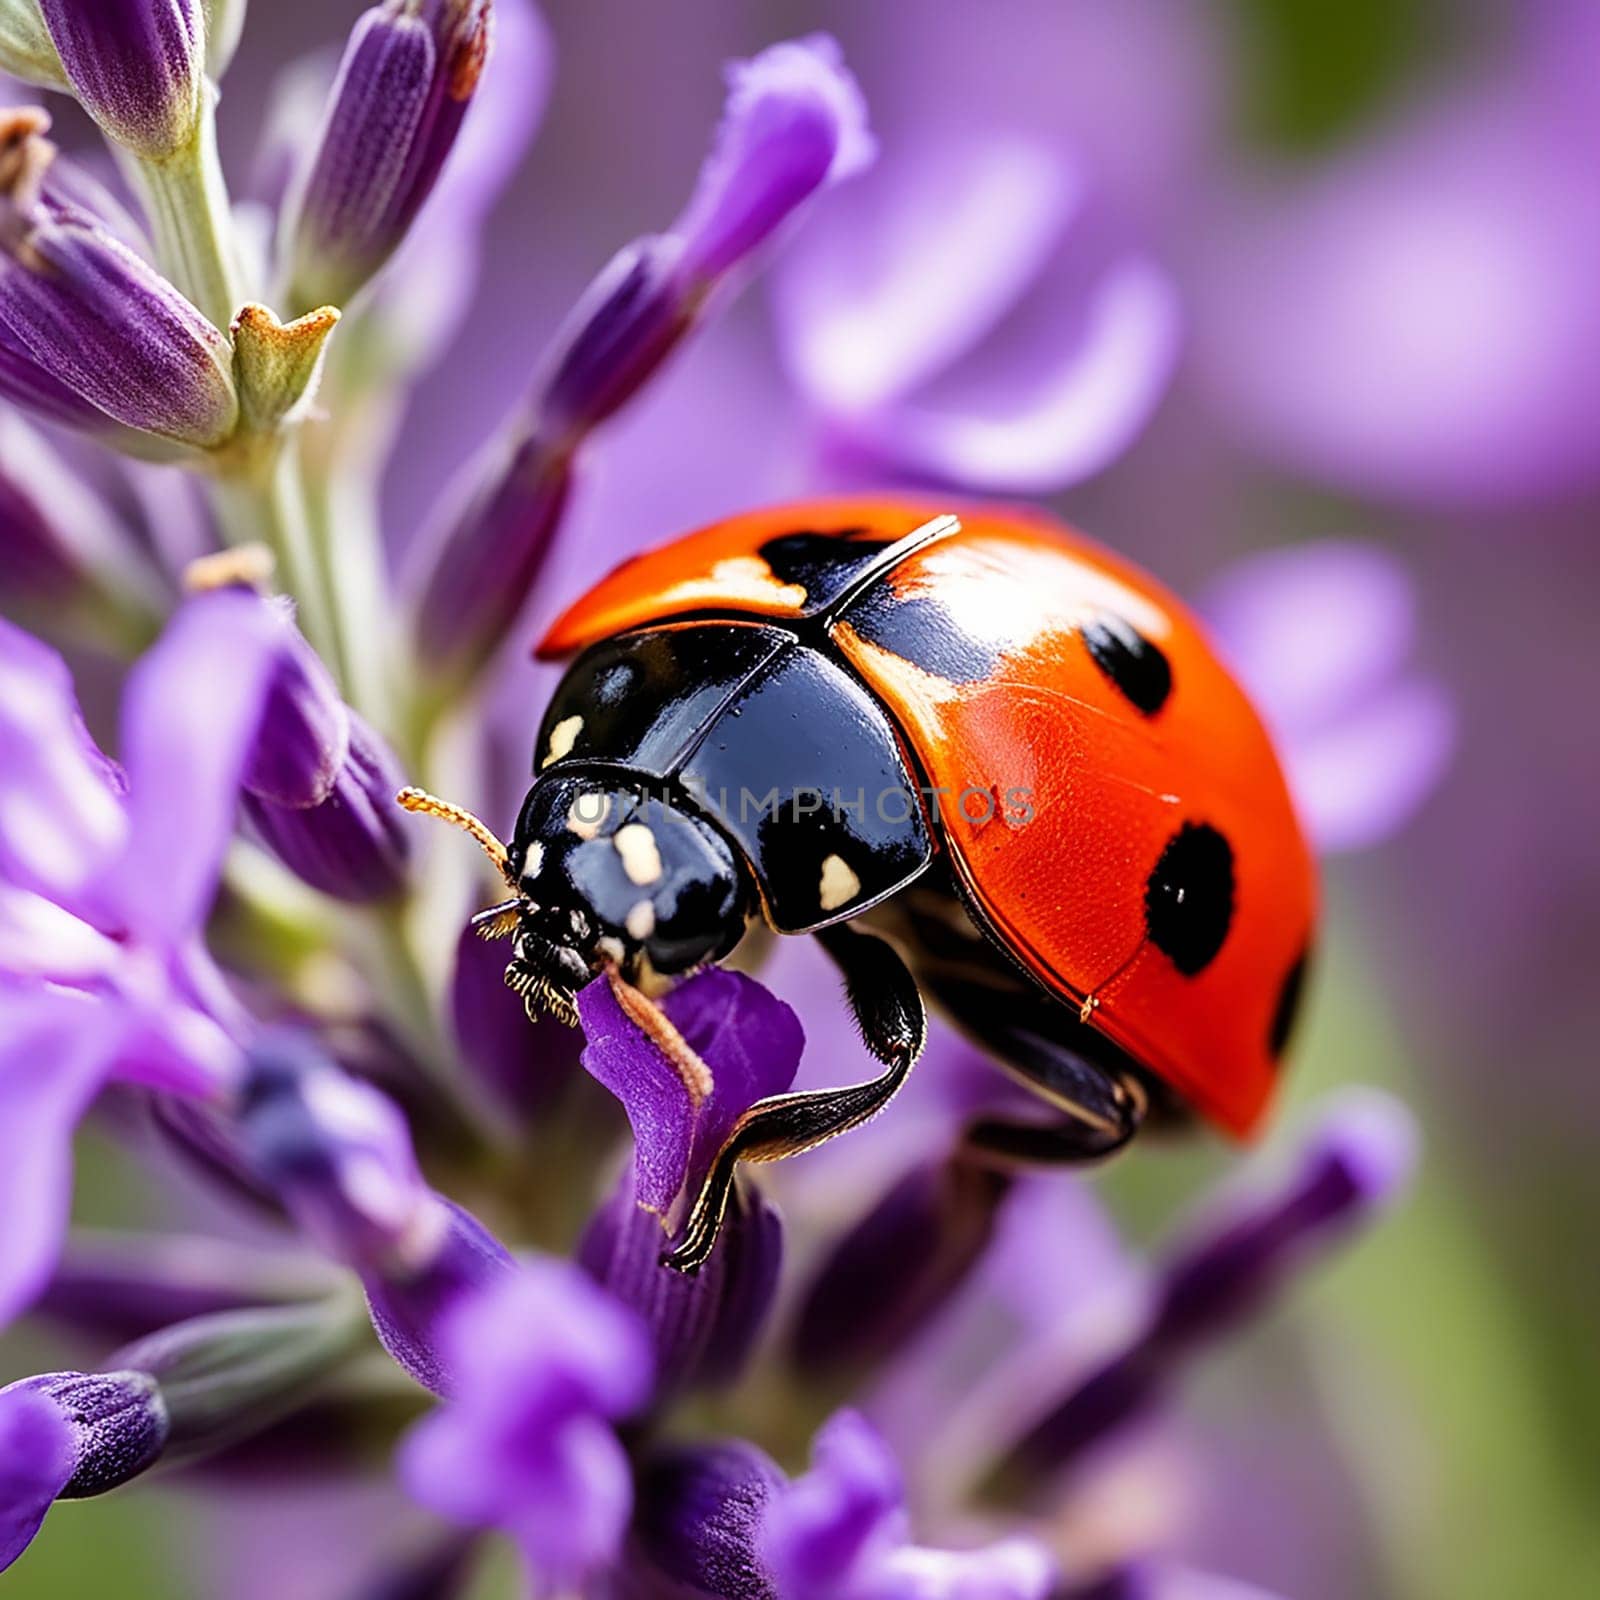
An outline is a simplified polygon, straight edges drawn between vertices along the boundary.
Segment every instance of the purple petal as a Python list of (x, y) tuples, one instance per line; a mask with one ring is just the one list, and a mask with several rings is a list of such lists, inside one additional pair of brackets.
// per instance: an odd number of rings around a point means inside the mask
[(1259, 553), (1234, 563), (1202, 593), (1197, 606), (1209, 622), (1218, 645), (1258, 705), (1279, 731), (1291, 736), (1355, 708), (1402, 669), (1416, 645), (1416, 593), (1406, 567), (1376, 545), (1327, 540)]
[(172, 155), (188, 141), (198, 119), (205, 67), (205, 16), (201, 0), (39, 0), (39, 6), (77, 96), (104, 130), (116, 140), (150, 160)]
[(881, 1557), (903, 1542), (907, 1531), (902, 1474), (887, 1446), (860, 1414), (843, 1410), (823, 1426), (813, 1442), (811, 1470), (776, 1495), (767, 1512), (762, 1543), (766, 1561), (784, 1595), (798, 1599), (847, 1592), (847, 1581), (875, 1557)]
[(1371, 699), (1368, 704), (1319, 731), (1288, 741), (1283, 750), (1292, 788), (1319, 850), (1329, 853), (1370, 849), (1396, 834), (1424, 804), (1446, 774), (1455, 751), (1458, 720), (1455, 700), (1442, 686), (1428, 679), (1407, 679)]
[(570, 1586), (615, 1557), (631, 1505), (631, 1474), (626, 1454), (608, 1424), (643, 1404), (650, 1386), (649, 1342), (631, 1315), (571, 1266), (544, 1261), (526, 1264), (458, 1304), (443, 1326), (442, 1348), (455, 1378), (450, 1401), (416, 1426), (402, 1444), (398, 1467), (408, 1491), (425, 1505), (466, 1526), (501, 1528), (520, 1544), (538, 1582), (554, 1587)]
[(967, 1551), (937, 1550), (908, 1544), (900, 1471), (885, 1443), (859, 1414), (841, 1411), (820, 1430), (813, 1445), (811, 1471), (773, 1494), (766, 1512), (761, 1546), (778, 1592), (787, 1600), (978, 1600), (1043, 1600), (1055, 1590), (1058, 1574), (1048, 1554), (1031, 1540), (1015, 1538)]
[(227, 339), (146, 262), (104, 231), (68, 222), (42, 221), (26, 233), (24, 256), (0, 262), (0, 321), (12, 342), (48, 375), (116, 421), (134, 429), (202, 448), (218, 445), (232, 435), (239, 413), (231, 372), (232, 354)]
[(857, 425), (857, 445), (914, 473), (990, 492), (1054, 493), (1100, 471), (1125, 450), (1147, 422), (1173, 374), (1181, 323), (1173, 284), (1164, 270), (1146, 257), (1130, 254), (1110, 264), (1074, 302), (1054, 308), (1055, 332), (1030, 337), (1016, 355), (1005, 354), (988, 373), (952, 375), (962, 390), (960, 410), (951, 410), (935, 395), (924, 404), (911, 401)]
[(0, 991), (0, 1132), (0, 1215), (7, 1219), (0, 1237), (0, 1326), (36, 1299), (53, 1270), (66, 1230), (72, 1191), (72, 1145), (76, 1127), (106, 1077), (119, 1042), (116, 1030), (97, 1001), (60, 992), (22, 993), (5, 986)]
[(1222, 649), (1276, 733), (1292, 789), (1320, 848), (1329, 851), (1369, 848), (1399, 829), (1438, 783), (1454, 750), (1456, 714), (1450, 695), (1430, 679), (1405, 674), (1416, 633), (1414, 588), (1404, 568), (1376, 546), (1325, 541), (1256, 555), (1236, 564), (1208, 589), (1200, 604)]
[(241, 776), (249, 758), (281, 648), (281, 635), (272, 615), (250, 594), (218, 592), (191, 599), (129, 677), (123, 703), (122, 751), (129, 782), (130, 839), (124, 856), (105, 889), (128, 926), (153, 942), (177, 942), (200, 925), (209, 908), (224, 850), (232, 832)]
[(681, 1190), (695, 1186), (740, 1115), (757, 1100), (787, 1090), (797, 1071), (804, 1035), (793, 1012), (752, 979), (713, 967), (678, 987), (662, 1007), (691, 1055), (671, 1057), (626, 1013), (609, 978), (601, 977), (578, 994), (578, 1008), (588, 1042), (583, 1066), (622, 1102), (634, 1131), (636, 1193), (639, 1206), (664, 1217)]
[(70, 1423), (48, 1397), (24, 1389), (10, 1388), (0, 1393), (0, 1571), (14, 1563), (37, 1533), (53, 1501), (70, 1479), (76, 1464), (75, 1441)]
[(854, 449), (911, 473), (985, 489), (1044, 492), (1085, 478), (1121, 452), (1143, 425), (1167, 385), (1178, 349), (1179, 319), (1174, 290), (1163, 270), (1121, 241), (1082, 174), (1048, 150), (1015, 139), (938, 137), (942, 144), (835, 197), (780, 273), (777, 307), (784, 351), (792, 375), (831, 427)]
[(774, 45), (754, 58), (728, 67), (729, 93), (723, 122), (688, 206), (672, 230), (686, 242), (685, 270), (707, 279), (717, 279), (760, 246), (794, 210), (825, 184), (850, 177), (869, 166), (876, 153), (861, 92), (846, 69), (836, 40), (821, 34)]
[(891, 403), (931, 379), (978, 344), (1045, 270), (1081, 197), (1082, 177), (1050, 152), (1020, 139), (972, 134), (916, 155), (888, 156), (865, 181), (831, 195), (785, 255), (774, 278), (774, 304), (783, 354), (791, 376), (815, 406), (830, 415), (857, 416)]
[(59, 1492), (60, 1498), (88, 1498), (108, 1491), (141, 1474), (161, 1456), (169, 1437), (169, 1416), (156, 1379), (143, 1371), (114, 1371), (90, 1374), (68, 1371), (26, 1378), (8, 1387), (5, 1393), (23, 1390), (47, 1397), (71, 1426), (74, 1436), (74, 1472)]
[(0, 620), (0, 869), (15, 882), (35, 888), (54, 900), (68, 901), (100, 875), (123, 846), (129, 826), (112, 770), (83, 727), (69, 671), (57, 653), (10, 623)]

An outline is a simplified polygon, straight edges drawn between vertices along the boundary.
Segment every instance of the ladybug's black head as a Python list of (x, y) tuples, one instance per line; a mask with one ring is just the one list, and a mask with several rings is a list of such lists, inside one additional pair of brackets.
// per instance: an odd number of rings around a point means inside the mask
[(620, 783), (616, 771), (577, 772), (567, 769), (538, 778), (526, 798), (509, 848), (470, 813), (416, 789), (403, 790), (397, 799), (404, 808), (450, 821), (475, 836), (513, 891), (513, 898), (479, 915), (473, 923), (484, 936), (513, 938), (506, 977), (533, 1012), (541, 1007), (572, 1021), (574, 994), (607, 966), (648, 992), (730, 952), (742, 936), (756, 897), (729, 842), (684, 799), (679, 801)]
[(539, 778), (525, 800), (509, 850), (508, 871), (519, 897), (508, 983), (557, 1010), (602, 967), (609, 966), (647, 990), (729, 953), (744, 932), (749, 902), (748, 884), (725, 837), (691, 809), (640, 789), (617, 785), (615, 773), (575, 774), (568, 771)]

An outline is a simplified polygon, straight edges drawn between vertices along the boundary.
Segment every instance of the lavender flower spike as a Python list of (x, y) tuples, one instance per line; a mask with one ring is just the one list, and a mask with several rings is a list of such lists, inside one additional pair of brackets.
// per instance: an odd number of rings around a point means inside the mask
[(232, 353), (226, 337), (147, 263), (80, 208), (52, 198), (43, 181), (56, 150), (44, 137), (49, 117), (33, 107), (0, 113), (0, 362), (0, 386), (52, 417), (88, 427), (117, 424), (187, 446), (206, 450), (228, 441), (238, 421), (238, 402), (231, 375)]
[(39, 0), (40, 9), (77, 98), (110, 139), (149, 161), (161, 161), (188, 147), (198, 128), (204, 90), (206, 46), (206, 8), (201, 0)]
[(325, 304), (346, 305), (396, 250), (438, 177), (480, 80), (490, 43), (492, 0), (385, 0), (360, 17), (350, 39), (315, 151), (286, 208), (283, 241), (291, 307), (297, 314)]
[(26, 1379), (0, 1390), (0, 1571), (10, 1566), (36, 1534), (52, 1502), (62, 1498), (82, 1498), (105, 1492), (140, 1474), (160, 1456), (169, 1434), (167, 1409), (155, 1380), (139, 1370), (92, 1375), (68, 1371)]
[(754, 59), (732, 66), (725, 116), (688, 206), (666, 234), (639, 239), (617, 254), (594, 281), (560, 332), (527, 408), (470, 471), (467, 488), (423, 545), (414, 578), (418, 651), (453, 676), (474, 676), (497, 650), (530, 594), (560, 522), (572, 483), (574, 457), (586, 436), (630, 400), (705, 315), (707, 303), (817, 191), (864, 168), (875, 156), (863, 99), (832, 38), (820, 35), (775, 45)]

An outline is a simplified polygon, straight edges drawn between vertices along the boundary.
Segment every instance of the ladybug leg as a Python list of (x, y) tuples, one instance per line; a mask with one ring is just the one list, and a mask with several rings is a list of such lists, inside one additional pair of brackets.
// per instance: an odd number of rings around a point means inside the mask
[(965, 1146), (976, 1157), (999, 1165), (1068, 1164), (1101, 1160), (1132, 1140), (1150, 1110), (1148, 1093), (1132, 1065), (1102, 1035), (1082, 1024), (1069, 1008), (1022, 993), (1006, 996), (989, 985), (957, 982), (941, 985), (938, 996), (955, 1020), (1057, 1115), (1036, 1120), (995, 1116), (977, 1118), (965, 1131)]
[(726, 1213), (739, 1162), (773, 1162), (810, 1149), (867, 1121), (885, 1106), (903, 1084), (922, 1049), (926, 1035), (926, 1016), (915, 981), (894, 948), (880, 937), (840, 925), (818, 936), (844, 972), (847, 994), (868, 1047), (887, 1067), (878, 1078), (839, 1089), (784, 1094), (758, 1101), (745, 1112), (714, 1159), (676, 1248), (661, 1259), (663, 1265), (684, 1273), (696, 1271), (709, 1256)]

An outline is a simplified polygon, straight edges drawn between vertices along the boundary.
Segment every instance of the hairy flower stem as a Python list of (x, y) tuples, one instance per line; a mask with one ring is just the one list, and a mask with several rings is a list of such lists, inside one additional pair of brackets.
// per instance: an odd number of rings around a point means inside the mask
[(243, 299), (232, 233), (230, 203), (216, 146), (214, 108), (208, 98), (191, 145), (160, 163), (130, 156), (123, 163), (129, 179), (140, 196), (153, 233), (159, 264), (181, 291), (217, 328), (226, 331)]

